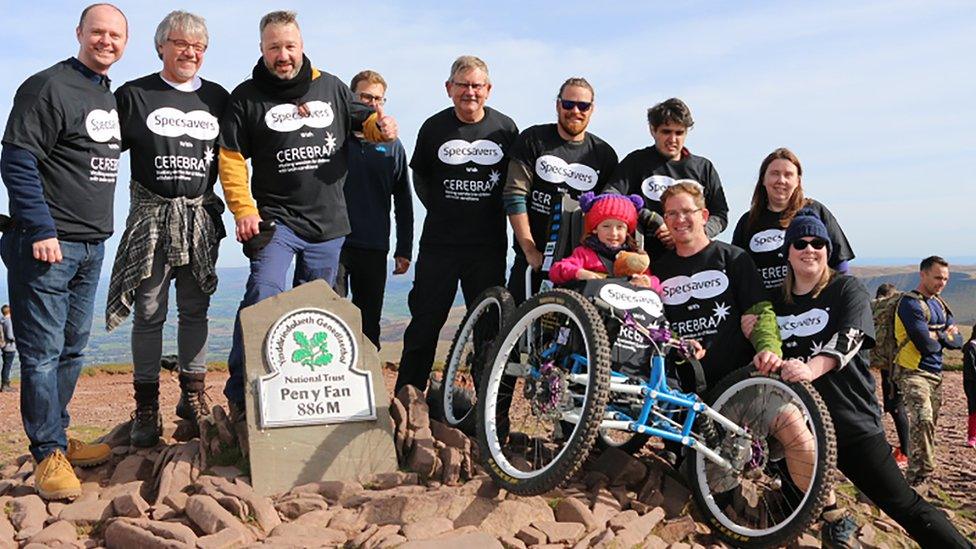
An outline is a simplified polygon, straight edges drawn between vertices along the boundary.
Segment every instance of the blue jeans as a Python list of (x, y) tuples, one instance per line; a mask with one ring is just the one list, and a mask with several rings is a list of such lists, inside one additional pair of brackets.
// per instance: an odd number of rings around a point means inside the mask
[(330, 286), (335, 283), (341, 249), (345, 238), (341, 237), (323, 242), (315, 243), (305, 241), (282, 223), (278, 223), (271, 241), (250, 261), (250, 273), (235, 323), (232, 346), (228, 359), (229, 378), (223, 391), (229, 402), (243, 409), (244, 397), (244, 353), (239, 310), (286, 291), (286, 277), (293, 258), (296, 260), (292, 288), (317, 279), (325, 280)]
[(23, 424), (30, 443), (30, 452), (38, 462), (57, 449), (66, 451), (67, 441), (66, 430), (70, 421), (67, 407), (73, 395), (77, 379), (83, 365), (83, 351), (88, 341), (92, 322), (94, 299), (104, 254), (104, 242), (60, 242), (63, 261), (54, 265), (36, 260), (32, 256), (32, 244), (23, 232), (16, 229), (4, 233), (0, 243), (0, 252), (8, 271), (8, 287), (13, 313), (12, 322), (20, 355), (21, 373), (20, 405)]
[(0, 385), (9, 385), (10, 381), (10, 374), (16, 355), (16, 351), (2, 351), (2, 370), (0, 370)]

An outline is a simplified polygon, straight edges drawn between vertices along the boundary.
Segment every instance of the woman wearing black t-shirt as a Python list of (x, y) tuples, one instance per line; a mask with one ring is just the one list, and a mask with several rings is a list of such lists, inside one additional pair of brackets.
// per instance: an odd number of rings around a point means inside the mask
[[(836, 432), (838, 469), (865, 495), (906, 530), (923, 547), (971, 547), (942, 512), (924, 500), (907, 483), (896, 464), (882, 428), (873, 377), (868, 368), (868, 348), (874, 345), (874, 329), (867, 290), (856, 278), (838, 273), (827, 265), (833, 245), (826, 228), (819, 218), (804, 213), (796, 216), (785, 232), (783, 252), (789, 262), (783, 291), (773, 300), (783, 342), (783, 360), (779, 366), (782, 378), (787, 381), (810, 380), (822, 396), (830, 412)], [(851, 516), (833, 504), (825, 508), (821, 533), (825, 546), (842, 546), (857, 536), (857, 527)]]
[(828, 261), (830, 267), (841, 272), (847, 272), (847, 262), (855, 257), (847, 239), (833, 215), (823, 204), (805, 197), (802, 182), (802, 167), (797, 156), (787, 148), (778, 148), (769, 154), (762, 162), (749, 211), (742, 215), (735, 227), (731, 243), (747, 251), (752, 257), (761, 275), (765, 288), (773, 294), (780, 288), (786, 275), (786, 258), (783, 246), (783, 237), (785, 229), (801, 209), (810, 209), (822, 220), (832, 241), (832, 246)]

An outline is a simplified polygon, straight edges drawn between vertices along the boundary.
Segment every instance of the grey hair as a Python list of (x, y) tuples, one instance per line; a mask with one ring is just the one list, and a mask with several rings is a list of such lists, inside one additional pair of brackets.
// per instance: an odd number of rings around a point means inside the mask
[(490, 77), (487, 64), (481, 58), (471, 55), (462, 55), (455, 60), (452, 65), (449, 80), (452, 80), (459, 73), (474, 69), (479, 69), (483, 71), (486, 79), (486, 83), (490, 83)]
[(268, 13), (261, 18), (259, 25), (259, 32), (262, 33), (268, 25), (279, 25), (292, 24), (299, 28), (297, 20), (297, 11), (280, 10)]
[[(181, 31), (191, 36), (202, 37), (205, 44), (209, 42), (209, 38), (205, 18), (182, 10), (177, 10), (169, 13), (159, 24), (155, 32), (154, 39), (157, 52), (161, 49), (171, 33), (175, 30)], [(159, 55), (162, 58), (161, 52)]]

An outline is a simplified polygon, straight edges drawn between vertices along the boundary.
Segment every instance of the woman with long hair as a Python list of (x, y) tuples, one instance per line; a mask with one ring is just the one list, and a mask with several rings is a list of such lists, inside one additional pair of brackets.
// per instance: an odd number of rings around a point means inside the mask
[(847, 239), (834, 216), (823, 204), (805, 196), (802, 181), (802, 166), (797, 156), (788, 148), (777, 148), (763, 160), (753, 195), (750, 210), (740, 217), (733, 234), (732, 244), (746, 250), (752, 257), (762, 277), (765, 287), (773, 293), (781, 286), (786, 275), (786, 259), (782, 248), (784, 232), (798, 212), (805, 208), (813, 211), (823, 222), (833, 243), (831, 255), (828, 259), (830, 267), (841, 272), (847, 272), (847, 262), (855, 257)]
[[(927, 502), (909, 486), (896, 463), (882, 427), (874, 380), (869, 368), (868, 349), (874, 345), (874, 330), (869, 295), (862, 283), (852, 276), (840, 274), (829, 266), (833, 245), (826, 226), (819, 218), (804, 212), (795, 216), (784, 233), (783, 253), (787, 260), (787, 271), (782, 290), (773, 300), (783, 343), (783, 360), (774, 366), (785, 381), (810, 381), (822, 396), (830, 412), (836, 433), (838, 469), (865, 495), (900, 525), (924, 548), (972, 547), (970, 543), (955, 529), (944, 513)], [(847, 547), (846, 543), (856, 539), (857, 527), (853, 517), (834, 502), (825, 508), (821, 532), (824, 547)]]

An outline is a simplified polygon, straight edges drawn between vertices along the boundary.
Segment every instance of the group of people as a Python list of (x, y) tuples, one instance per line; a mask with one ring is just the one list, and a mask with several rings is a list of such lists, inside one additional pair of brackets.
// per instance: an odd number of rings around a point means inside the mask
[[(92, 320), (94, 294), (107, 239), (113, 231), (112, 202), (120, 153), (131, 153), (130, 211), (113, 266), (106, 312), (106, 327), (113, 330), (132, 314), (135, 411), (130, 436), (134, 446), (154, 446), (160, 438), (159, 366), (170, 282), (175, 280), (181, 397), (175, 413), (192, 424), (208, 410), (205, 392), (207, 313), (217, 282), (215, 265), (225, 202), (251, 266), (241, 308), (318, 278), (350, 296), (362, 311), (364, 334), (378, 347), (392, 204), (396, 221), (395, 275), (406, 272), (412, 261), (413, 219), (407, 162), (395, 119), (383, 112), (388, 84), (378, 72), (362, 70), (348, 85), (314, 66), (306, 55), (295, 12), (273, 11), (260, 20), (260, 55), (249, 78), (231, 92), (198, 76), (210, 41), (203, 18), (176, 10), (160, 22), (153, 40), (163, 68), (111, 91), (108, 72), (126, 48), (129, 27), (122, 11), (107, 3), (84, 9), (76, 30), (80, 53), (29, 78), (17, 91), (3, 138), (0, 172), (8, 191), (13, 222), (0, 241), (14, 312), (13, 329), (21, 356), (21, 413), (35, 461), (35, 488), (44, 499), (70, 498), (81, 494), (72, 466), (96, 465), (110, 458), (108, 446), (67, 439), (68, 411)], [(924, 545), (969, 546), (944, 516), (911, 489), (899, 472), (885, 438), (864, 351), (875, 342), (866, 289), (844, 271), (855, 254), (828, 208), (803, 195), (801, 162), (789, 149), (776, 149), (762, 162), (750, 209), (738, 220), (731, 245), (712, 239), (728, 226), (729, 210), (717, 171), (708, 159), (692, 154), (684, 144), (694, 119), (683, 101), (671, 98), (647, 110), (653, 144), (619, 159), (611, 145), (586, 130), (596, 108), (594, 87), (582, 77), (567, 79), (555, 99), (556, 122), (518, 130), (514, 120), (486, 104), (492, 89), (487, 63), (475, 56), (460, 56), (452, 65), (444, 87), (452, 105), (428, 118), (420, 128), (409, 166), (416, 195), (426, 209), (396, 390), (408, 384), (426, 389), (438, 338), (460, 285), (467, 306), (488, 287), (506, 285), (507, 219), (514, 235), (515, 260), (507, 285), (518, 303), (537, 290), (546, 274), (561, 271), (565, 280), (611, 273), (613, 266), (600, 260), (622, 249), (648, 254), (651, 267), (633, 282), (659, 291), (674, 330), (699, 344), (707, 383), (750, 361), (763, 371), (780, 371), (786, 380), (811, 380), (827, 401), (838, 433), (838, 468)], [(551, 234), (563, 197), (582, 198), (588, 217), (578, 264), (557, 266)], [(230, 376), (224, 391), (235, 422), (244, 419), (244, 354), (238, 318), (228, 361)], [(841, 539), (850, 519), (828, 508), (826, 529)], [(912, 336), (903, 348), (926, 357), (927, 348)], [(632, 239), (640, 219), (646, 236), (641, 250)], [(906, 380), (938, 368), (927, 362)], [(952, 336), (947, 318), (938, 334)], [(224, 201), (213, 191), (219, 175)], [(285, 278), (294, 260), (292, 285)]]

